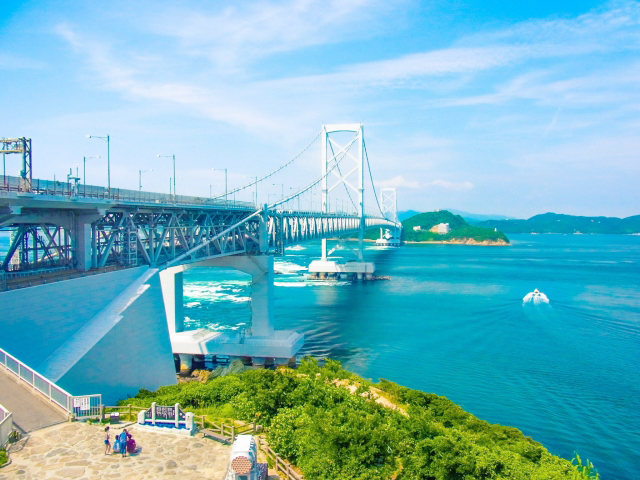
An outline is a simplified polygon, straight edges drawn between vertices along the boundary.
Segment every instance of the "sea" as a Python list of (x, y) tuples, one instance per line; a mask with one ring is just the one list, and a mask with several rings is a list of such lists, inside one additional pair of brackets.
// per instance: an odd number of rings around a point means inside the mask
[[(365, 258), (376, 263), (376, 274), (390, 276), (390, 280), (362, 283), (306, 280), (308, 263), (320, 256), (320, 242), (288, 248), (284, 256), (276, 258), (275, 328), (293, 329), (305, 334), (305, 345), (300, 355), (339, 359), (345, 368), (374, 381), (385, 378), (406, 386), (447, 397), (484, 421), (516, 427), (560, 457), (571, 459), (576, 454), (593, 462), (603, 479), (636, 479), (640, 477), (640, 241), (640, 236), (608, 235), (508, 235), (513, 245), (506, 247), (425, 244), (386, 248), (367, 244)], [(251, 326), (250, 277), (234, 270), (196, 267), (184, 273), (184, 322), (189, 329), (236, 330)], [(353, 260), (352, 243), (332, 253), (336, 260)], [(549, 301), (522, 301), (525, 296), (537, 288), (546, 295)]]
[[(390, 280), (364, 283), (306, 280), (308, 263), (320, 256), (320, 242), (288, 248), (284, 257), (276, 258), (275, 328), (294, 329), (305, 334), (305, 345), (300, 354), (339, 359), (348, 370), (375, 381), (382, 377), (406, 386), (447, 397), (478, 417), (492, 423), (516, 427), (560, 457), (572, 459), (576, 453), (594, 463), (603, 479), (640, 479), (640, 236), (608, 235), (509, 235), (512, 246), (406, 245), (399, 248), (382, 248), (367, 244), (365, 257), (375, 262), (377, 274), (390, 276)], [(234, 271), (203, 268), (185, 271), (184, 300), (188, 327), (221, 330), (245, 328), (251, 324), (249, 276)], [(547, 296), (548, 302), (523, 302), (524, 297), (537, 288)], [(355, 259), (347, 247), (333, 254), (336, 260)]]

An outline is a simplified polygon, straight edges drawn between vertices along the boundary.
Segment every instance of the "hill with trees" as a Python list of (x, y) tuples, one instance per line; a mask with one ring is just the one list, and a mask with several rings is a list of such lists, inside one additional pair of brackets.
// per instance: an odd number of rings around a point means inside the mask
[(640, 233), (640, 215), (625, 218), (609, 217), (592, 217), (576, 216), (552, 213), (547, 213), (534, 216), (526, 220), (490, 220), (478, 223), (476, 225), (492, 229), (496, 228), (507, 233), (551, 233), (574, 234), (580, 233), (585, 234), (627, 234)]
[(476, 417), (444, 397), (407, 388), (386, 380), (374, 384), (341, 368), (339, 362), (328, 360), (323, 368), (313, 359), (307, 356), (298, 369), (252, 370), (210, 378), (203, 383), (192, 382), (162, 387), (154, 392), (142, 389), (135, 397), (119, 402), (147, 408), (154, 402), (164, 406), (179, 403), (186, 410), (221, 421), (240, 420), (263, 424), (270, 447), (301, 470), (305, 478), (316, 480), (383, 480), (524, 479), (553, 480), (598, 478), (588, 462), (585, 467), (577, 456), (578, 465), (552, 454), (542, 445), (515, 428), (491, 424)]
[[(510, 243), (508, 238), (500, 231), (493, 228), (487, 228), (474, 225), (469, 225), (463, 217), (444, 210), (416, 214), (402, 221), (403, 229), (402, 235), (405, 242), (439, 242), (457, 244), (472, 244), (505, 245)], [(451, 230), (446, 234), (440, 234), (428, 231), (434, 226), (442, 223), (448, 223)], [(372, 229), (366, 232), (366, 238), (373, 240), (379, 237), (379, 229)], [(421, 226), (420, 230), (414, 231), (415, 226)]]

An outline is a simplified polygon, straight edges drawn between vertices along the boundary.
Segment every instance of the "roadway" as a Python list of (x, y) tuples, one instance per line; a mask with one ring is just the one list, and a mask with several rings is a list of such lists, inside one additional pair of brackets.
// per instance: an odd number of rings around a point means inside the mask
[(0, 367), (0, 404), (7, 409), (13, 414), (13, 425), (24, 434), (50, 426), (68, 421), (68, 416), (43, 397), (39, 399), (39, 395), (31, 391), (31, 387), (22, 382), (18, 382), (13, 376), (2, 367)]

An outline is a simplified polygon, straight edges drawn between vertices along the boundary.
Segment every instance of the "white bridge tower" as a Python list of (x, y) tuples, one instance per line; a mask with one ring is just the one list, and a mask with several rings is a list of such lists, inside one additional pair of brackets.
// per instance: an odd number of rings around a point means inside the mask
[(381, 188), (381, 197), (382, 203), (381, 207), (383, 216), (388, 220), (397, 224), (398, 226), (391, 228), (380, 228), (380, 238), (376, 240), (376, 245), (391, 246), (401, 246), (401, 225), (398, 221), (397, 206), (397, 192), (396, 188)]
[[(356, 250), (357, 261), (342, 265), (327, 258), (335, 249), (327, 251), (327, 239), (322, 239), (322, 260), (312, 262), (309, 267), (309, 273), (318, 278), (342, 278), (353, 277), (359, 279), (371, 279), (375, 270), (375, 264), (371, 262), (365, 262), (363, 258), (364, 246), (364, 235), (366, 224), (364, 205), (364, 161), (365, 157), (364, 146), (364, 133), (362, 124), (326, 124), (322, 126), (321, 139), (322, 195), (322, 212), (327, 214), (329, 205), (328, 200), (329, 193), (343, 184), (348, 192), (352, 192), (357, 200), (357, 213), (360, 218), (360, 224), (358, 232), (358, 246)], [(351, 141), (344, 145), (335, 140), (335, 134), (343, 132), (350, 132), (355, 134)]]

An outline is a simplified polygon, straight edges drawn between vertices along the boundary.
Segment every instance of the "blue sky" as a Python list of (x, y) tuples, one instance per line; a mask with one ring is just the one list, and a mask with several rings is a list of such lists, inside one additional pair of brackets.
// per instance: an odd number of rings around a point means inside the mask
[[(266, 173), (298, 153), (326, 123), (363, 122), (369, 155), (377, 186), (397, 186), (400, 209), (425, 210), (450, 207), (477, 213), (499, 213), (522, 218), (549, 211), (570, 214), (624, 216), (640, 214), (640, 2), (503, 2), (321, 1), (294, 0), (283, 2), (16, 2), (6, 7), (0, 25), (0, 93), (3, 107), (0, 135), (32, 137), (36, 178), (61, 178), (85, 156), (103, 156), (87, 162), (87, 183), (106, 184), (105, 144), (85, 136), (111, 134), (112, 185), (137, 189), (139, 169), (154, 170), (143, 175), (145, 190), (167, 191), (172, 164), (155, 154), (176, 154), (178, 165), (178, 193), (208, 195), (211, 183), (219, 192), (224, 179), (210, 168), (228, 168), (230, 187), (246, 183), (246, 176)], [(294, 170), (284, 172), (277, 181), (297, 188), (319, 174), (319, 149), (312, 149)], [(18, 158), (7, 156), (7, 173), (18, 173)], [(267, 185), (261, 192), (278, 192), (281, 186)]]

